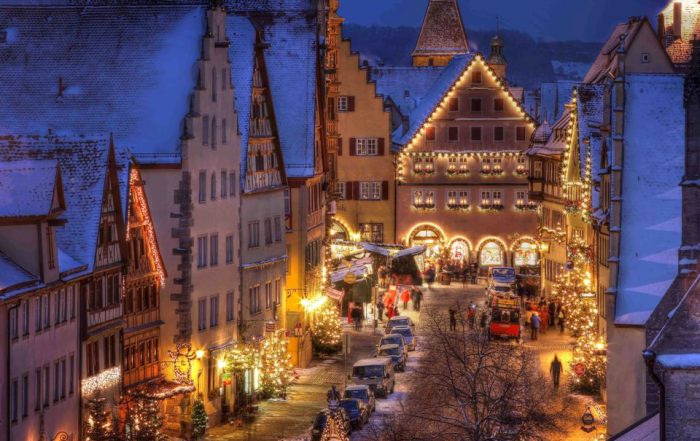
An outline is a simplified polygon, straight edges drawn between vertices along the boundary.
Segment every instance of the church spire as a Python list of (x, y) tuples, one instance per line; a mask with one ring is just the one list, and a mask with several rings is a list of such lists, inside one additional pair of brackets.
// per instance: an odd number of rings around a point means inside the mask
[(487, 61), (489, 65), (496, 73), (500, 78), (505, 78), (506, 72), (507, 62), (503, 54), (504, 42), (503, 38), (500, 35), (500, 31), (497, 24), (497, 31), (495, 36), (491, 40), (491, 51)]
[(469, 47), (457, 0), (429, 0), (422, 26), (412, 57), (414, 66), (442, 66), (447, 65), (454, 55), (469, 53)]

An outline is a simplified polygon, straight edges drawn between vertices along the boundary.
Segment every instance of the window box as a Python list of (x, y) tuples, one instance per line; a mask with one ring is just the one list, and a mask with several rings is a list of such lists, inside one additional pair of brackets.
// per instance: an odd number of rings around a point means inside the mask
[(503, 206), (501, 202), (495, 202), (491, 203), (483, 202), (480, 205), (480, 209), (484, 211), (495, 212), (503, 210)]
[(462, 211), (466, 211), (470, 208), (469, 204), (465, 204), (454, 202), (456, 203), (448, 203), (447, 205), (448, 209), (457, 211), (464, 210)]
[(518, 176), (528, 176), (528, 171), (525, 167), (524, 165), (518, 165), (515, 170), (515, 174)]

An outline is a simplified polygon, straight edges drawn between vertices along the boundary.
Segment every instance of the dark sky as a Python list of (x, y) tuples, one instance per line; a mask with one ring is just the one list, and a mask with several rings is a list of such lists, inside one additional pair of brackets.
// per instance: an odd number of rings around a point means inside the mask
[[(524, 31), (536, 38), (560, 41), (574, 39), (586, 41), (601, 41), (606, 38), (615, 24), (624, 21), (630, 16), (646, 15), (656, 28), (656, 16), (670, 0), (479, 0), (458, 0), (467, 31), (471, 29), (494, 29), (498, 16), (502, 27)], [(346, 22), (356, 24), (368, 24), (420, 26), (428, 0), (341, 0), (340, 14), (346, 18)]]

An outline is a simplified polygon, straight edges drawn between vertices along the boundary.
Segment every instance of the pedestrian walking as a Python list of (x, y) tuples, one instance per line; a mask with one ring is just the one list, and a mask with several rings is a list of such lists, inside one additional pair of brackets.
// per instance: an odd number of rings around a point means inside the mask
[(488, 317), (486, 311), (485, 311), (481, 314), (480, 323), (481, 330), (483, 333), (486, 329), (488, 321)]
[(556, 354), (555, 354), (554, 358), (550, 365), (550, 373), (553, 383), (555, 389), (559, 389), (560, 380), (560, 376), (563, 369), (562, 363), (559, 360)]
[(558, 317), (560, 330), (560, 333), (564, 333), (566, 317), (563, 310), (560, 310), (559, 313)]
[(537, 312), (535, 312), (531, 317), (530, 321), (531, 327), (531, 339), (533, 340), (537, 340), (538, 338), (538, 333), (540, 326), (541, 322), (541, 318), (539, 316)]
[(400, 314), (399, 315), (398, 305), (394, 304), (394, 308), (393, 313), (394, 316), (399, 316)]
[(401, 294), (401, 300), (403, 304), (403, 310), (406, 311), (408, 306), (408, 303), (410, 299), (410, 293), (408, 289), (404, 289)]
[(469, 305), (467, 313), (467, 319), (469, 326), (470, 330), (475, 328), (476, 314), (477, 305), (472, 301)]
[(360, 321), (359, 316), (360, 312), (358, 307), (353, 307), (351, 311), (351, 317), (353, 322), (354, 330), (357, 331), (359, 330), (359, 323)]
[(436, 271), (434, 266), (430, 264), (430, 266), (426, 272), (426, 279), (428, 286), (429, 289), (431, 289), (433, 283), (434, 283), (436, 275)]
[(393, 302), (392, 304), (391, 302), (387, 304), (387, 317), (389, 321), (394, 315), (394, 309)]
[(378, 319), (380, 322), (383, 321), (384, 303), (380, 296), (380, 300), (378, 300), (376, 306), (378, 315)]
[(416, 296), (414, 306), (416, 311), (420, 311), (421, 303), (424, 295), (421, 289), (417, 287), (415, 287), (415, 294)]
[(457, 303), (455, 302), (450, 306), (449, 311), (449, 318), (450, 328), (451, 332), (456, 330), (457, 318), (458, 308), (459, 310)]
[(549, 321), (549, 315), (546, 307), (544, 307), (539, 310), (539, 314), (541, 319), (540, 324), (540, 331), (541, 333), (545, 333), (548, 327)]
[(554, 327), (555, 326), (556, 312), (556, 304), (552, 301), (550, 301), (548, 305), (549, 323), (550, 327)]

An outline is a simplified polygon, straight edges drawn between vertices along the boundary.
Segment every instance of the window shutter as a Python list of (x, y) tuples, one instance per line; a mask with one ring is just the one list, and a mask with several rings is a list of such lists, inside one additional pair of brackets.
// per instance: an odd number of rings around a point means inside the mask
[(355, 110), (355, 97), (353, 96), (348, 96), (347, 99), (347, 111), (350, 112), (354, 112)]
[(382, 181), (382, 200), (388, 200), (389, 198), (389, 182), (387, 181)]
[(343, 142), (342, 143), (343, 139), (342, 138), (338, 138), (337, 143), (337, 154), (338, 156), (342, 156)]
[(345, 183), (345, 188), (344, 186), (345, 192), (345, 199), (348, 200), (352, 200), (353, 198), (353, 193), (352, 182), (349, 181)]
[(354, 181), (352, 182), (353, 192), (353, 199), (358, 200), (360, 199), (360, 182), (358, 181)]
[(351, 156), (355, 156), (356, 154), (356, 138), (350, 138), (349, 155)]
[(378, 146), (378, 154), (379, 156), (383, 156), (385, 153), (385, 138), (378, 138), (377, 144)]

